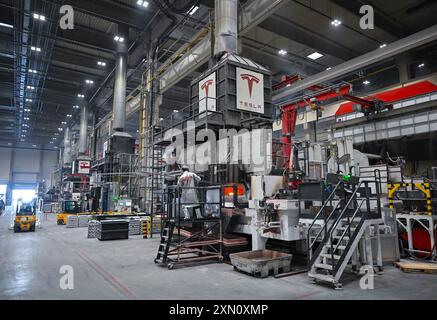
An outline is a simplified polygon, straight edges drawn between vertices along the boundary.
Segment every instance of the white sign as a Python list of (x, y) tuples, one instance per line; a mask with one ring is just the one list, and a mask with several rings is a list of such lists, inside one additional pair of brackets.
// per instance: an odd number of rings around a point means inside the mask
[(264, 114), (264, 83), (263, 74), (247, 70), (241, 68), (237, 68), (237, 109), (242, 110)]
[(207, 110), (216, 111), (216, 74), (215, 72), (210, 75), (204, 79), (199, 82), (199, 114)]
[(90, 161), (78, 161), (78, 173), (81, 174), (89, 174), (90, 172)]

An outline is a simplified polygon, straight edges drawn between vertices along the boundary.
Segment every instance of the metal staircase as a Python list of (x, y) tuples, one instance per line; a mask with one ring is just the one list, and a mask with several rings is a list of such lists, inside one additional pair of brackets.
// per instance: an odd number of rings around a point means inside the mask
[[(370, 232), (371, 225), (376, 227), (382, 222), (379, 195), (379, 183), (375, 181), (376, 191), (376, 197), (372, 198), (371, 194), (370, 181), (363, 181), (356, 184), (339, 180), (319, 211), (308, 231), (308, 276), (314, 281), (319, 280), (332, 283), (339, 290), (342, 286), (340, 280), (348, 264), (352, 261), (352, 269), (356, 272), (358, 264), (374, 266), (371, 244), (367, 236)], [(382, 271), (382, 262), (378, 235), (378, 242), (377, 265)], [(326, 223), (318, 230), (314, 230), (317, 219), (324, 219)], [(336, 205), (327, 213), (326, 207), (336, 201)]]

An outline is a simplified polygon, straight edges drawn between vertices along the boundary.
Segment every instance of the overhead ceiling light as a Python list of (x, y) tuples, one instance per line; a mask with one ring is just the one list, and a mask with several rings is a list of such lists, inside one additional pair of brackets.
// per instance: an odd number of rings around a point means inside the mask
[(114, 38), (115, 41), (123, 43), (121, 42), (124, 42), (124, 38), (120, 36), (116, 35)]
[(173, 110), (174, 113), (178, 113), (180, 111), (176, 110)]
[(29, 117), (24, 117), (24, 120), (29, 120)]
[(59, 131), (63, 131), (63, 128), (61, 127), (58, 128)]
[(148, 7), (149, 5), (150, 4), (146, 1), (140, 0), (138, 0), (137, 3), (139, 6)]
[(286, 51), (282, 49), (277, 52), (281, 55), (286, 55), (287, 53), (287, 51)]
[(37, 145), (32, 145), (33, 147), (37, 147)]
[(84, 98), (85, 96), (82, 94), (81, 94), (76, 95), (80, 98)]
[(160, 118), (159, 121), (163, 121), (164, 119), (165, 118)]
[(54, 142), (52, 141), (50, 141), (50, 144), (54, 144)]
[(193, 6), (188, 13), (188, 14), (192, 16), (193, 15), (198, 11), (199, 7), (200, 6)]
[(27, 89), (31, 90), (35, 90), (35, 87), (31, 86), (27, 86)]
[(307, 56), (309, 59), (316, 60), (324, 56), (323, 55), (323, 54), (316, 52), (313, 53)]
[(70, 118), (73, 116), (71, 114), (67, 114), (67, 117)]
[(77, 105), (73, 106), (73, 109), (77, 109), (81, 108)]
[(61, 122), (62, 125), (66, 125), (68, 123), (64, 121)]
[(39, 20), (44, 21), (46, 20), (45, 16), (40, 14), (34, 13), (33, 16), (33, 18)]
[(32, 110), (28, 109), (24, 109), (25, 112), (30, 112)]
[(25, 142), (25, 139), (20, 139), (21, 142)]
[(8, 146), (12, 146), (12, 143), (8, 142), (10, 143), (7, 143)]
[(0, 27), (13, 28), (13, 26), (9, 24), (0, 22)]
[(366, 80), (362, 82), (364, 83), (362, 84), (366, 85), (370, 84), (370, 81)]
[(88, 79), (84, 81), (88, 84), (92, 84), (95, 82), (92, 80), (88, 80)]
[(41, 48), (32, 46), (31, 49), (33, 51), (41, 52)]
[(31, 99), (27, 99), (24, 101), (29, 102), (33, 102), (33, 100)]
[(383, 48), (387, 46), (387, 44), (383, 43), (385, 44), (381, 44), (380, 47), (381, 48)]
[[(55, 136), (59, 136), (59, 133), (55, 132), (57, 133), (54, 133)], [(54, 139), (56, 139), (55, 137)]]
[(333, 19), (335, 20), (331, 21), (331, 25), (335, 26), (336, 27), (337, 27), (343, 23), (339, 20), (337, 19)]
[(24, 127), (30, 127), (26, 124), (21, 125)]
[(106, 62), (98, 61), (97, 63), (98, 65), (103, 67), (106, 66)]
[(425, 63), (422, 63), (418, 65), (419, 68), (423, 68), (425, 65)]
[(328, 71), (332, 69), (332, 67), (328, 67), (326, 70)]
[(37, 74), (36, 73), (38, 72), (36, 70), (32, 69), (28, 69), (28, 72), (31, 73)]

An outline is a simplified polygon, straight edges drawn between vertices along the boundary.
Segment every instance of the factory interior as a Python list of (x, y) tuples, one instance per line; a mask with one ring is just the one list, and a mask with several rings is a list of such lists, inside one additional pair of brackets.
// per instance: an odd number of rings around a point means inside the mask
[[(333, 300), (437, 300), (437, 6), (437, 1), (411, 0), (0, 0), (0, 300)], [(233, 308), (233, 315), (245, 313)], [(192, 311), (178, 308), (179, 314)]]

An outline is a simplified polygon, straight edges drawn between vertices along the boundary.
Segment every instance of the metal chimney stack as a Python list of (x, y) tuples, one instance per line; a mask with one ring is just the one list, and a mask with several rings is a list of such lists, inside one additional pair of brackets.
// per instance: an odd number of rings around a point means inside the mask
[(215, 44), (214, 55), (219, 58), (223, 53), (237, 53), (238, 39), (238, 0), (215, 0)]

